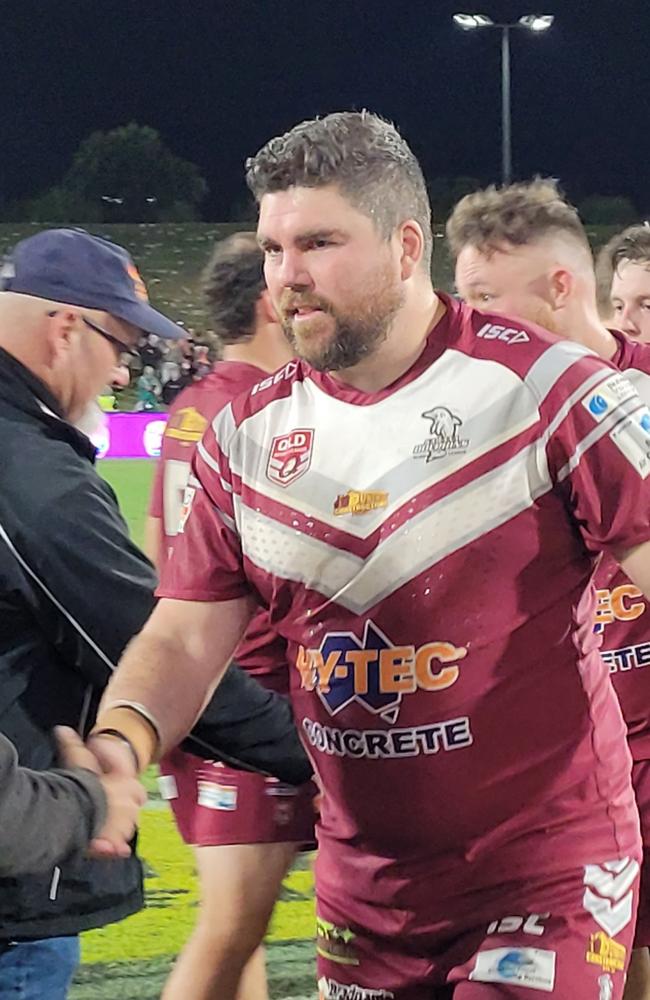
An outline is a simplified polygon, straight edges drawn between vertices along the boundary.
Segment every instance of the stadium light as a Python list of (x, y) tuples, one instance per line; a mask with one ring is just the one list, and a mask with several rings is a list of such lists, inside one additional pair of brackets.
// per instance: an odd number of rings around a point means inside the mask
[(474, 14), (458, 13), (453, 15), (453, 19), (456, 24), (464, 30), (471, 30), (475, 28), (494, 26), (494, 23), (489, 16), (482, 14)]
[(554, 15), (526, 15), (518, 19), (518, 23), (523, 27), (534, 32), (538, 33), (546, 31), (552, 26), (554, 19)]
[(512, 179), (511, 95), (510, 40), (510, 30), (514, 28), (528, 30), (536, 34), (545, 33), (554, 23), (554, 16), (545, 14), (533, 14), (521, 16), (516, 22), (497, 23), (492, 20), (489, 16), (482, 14), (455, 13), (452, 19), (457, 26), (466, 31), (483, 28), (498, 28), (501, 32), (502, 132), (502, 184), (509, 184)]

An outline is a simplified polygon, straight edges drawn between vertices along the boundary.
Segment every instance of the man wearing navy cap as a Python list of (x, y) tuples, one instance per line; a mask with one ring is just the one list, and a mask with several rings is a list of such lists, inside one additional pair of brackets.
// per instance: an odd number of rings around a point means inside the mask
[[(41, 771), (55, 766), (56, 750), (51, 728), (59, 723), (87, 733), (95, 717), (98, 700), (128, 640), (141, 629), (153, 608), (155, 576), (152, 566), (128, 538), (114, 495), (93, 469), (95, 449), (75, 425), (144, 331), (172, 340), (182, 336), (182, 329), (150, 306), (145, 287), (129, 255), (118, 246), (78, 229), (44, 231), (18, 244), (0, 270), (0, 437), (4, 449), (0, 485), (0, 732), (16, 746), (20, 765)], [(78, 960), (78, 933), (122, 918), (142, 907), (142, 873), (137, 857), (119, 858), (117, 849), (113, 859), (76, 858), (45, 873), (0, 879), (0, 994), (23, 1000), (63, 1000)], [(297, 783), (311, 773), (293, 729), (288, 706), (233, 668), (194, 730), (187, 748), (208, 757), (239, 761)], [(120, 771), (120, 754), (128, 753), (128, 741), (115, 741), (115, 770)], [(45, 829), (33, 833), (46, 839), (55, 835)]]

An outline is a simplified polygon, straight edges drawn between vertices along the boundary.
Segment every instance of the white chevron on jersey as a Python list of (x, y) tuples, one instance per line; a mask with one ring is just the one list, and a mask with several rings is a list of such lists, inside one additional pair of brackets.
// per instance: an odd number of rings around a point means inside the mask
[[(390, 495), (387, 507), (368, 512), (363, 518), (345, 520), (344, 530), (360, 538), (367, 538), (399, 508), (424, 490), (534, 425), (539, 417), (535, 394), (522, 392), (522, 381), (517, 375), (495, 361), (474, 359), (450, 350), (417, 379), (391, 395), (369, 406), (353, 406), (324, 392), (311, 380), (296, 383), (291, 396), (276, 400), (245, 421), (229, 455), (231, 469), (250, 488), (279, 503), (287, 504), (287, 490), (269, 481), (265, 474), (271, 428), (290, 431), (297, 424), (316, 427), (311, 474), (291, 484), (291, 507), (307, 517), (314, 517), (341, 530), (341, 519), (334, 514), (333, 506), (336, 496), (351, 490), (381, 489)], [(428, 463), (413, 457), (413, 448), (428, 437), (430, 422), (421, 415), (433, 406), (444, 406), (462, 419), (461, 435), (470, 440), (466, 452)], [(350, 481), (345, 452), (347, 439), (368, 442), (366, 453), (355, 454), (354, 482)], [(228, 432), (221, 423), (217, 435), (227, 441)], [(232, 413), (224, 418), (232, 425)], [(381, 448), (377, 447), (378, 433), (381, 437)]]
[(295, 530), (255, 511), (236, 501), (236, 516), (244, 554), (259, 567), (279, 577), (301, 582), (360, 615), (408, 581), (468, 543), (507, 521), (529, 506), (553, 485), (546, 470), (541, 476), (537, 442), (521, 450), (508, 461), (426, 508), (378, 544), (370, 556), (364, 559)]
[(635, 859), (624, 858), (619, 860), (598, 865), (586, 865), (583, 882), (586, 887), (583, 899), (583, 906), (610, 937), (614, 937), (630, 923), (633, 915), (634, 887), (639, 875), (639, 864)]
[[(325, 595), (356, 614), (362, 613), (441, 560), (517, 515), (552, 487), (544, 448), (556, 427), (552, 426), (509, 460), (438, 500), (382, 539), (365, 559), (320, 539), (306, 535), (246, 505), (238, 496), (234, 496), (236, 519), (244, 553), (250, 561), (268, 573), (300, 583)], [(333, 514), (332, 501), (337, 492), (343, 492), (344, 485), (312, 470), (308, 484), (293, 483), (292, 507), (340, 530), (342, 522)], [(397, 493), (388, 508), (375, 510), (363, 517), (364, 527), (357, 529), (352, 519), (346, 519), (345, 531), (365, 539), (383, 524), (388, 524), (396, 509), (449, 473), (448, 461), (444, 468), (407, 489), (406, 493)], [(410, 455), (380, 481), (384, 490), (396, 490), (411, 473), (423, 467)], [(589, 376), (562, 407), (557, 419), (563, 419), (574, 404), (603, 379), (602, 371)], [(568, 465), (577, 465), (583, 452), (609, 429), (609, 421), (603, 421), (580, 442)], [(254, 487), (270, 498), (286, 502), (283, 491), (257, 479)], [(489, 420), (480, 415), (479, 423), (483, 436), (480, 454), (495, 446), (495, 439), (489, 440)], [(244, 481), (249, 483), (248, 466), (264, 467), (264, 460), (251, 460), (247, 439), (245, 452), (246, 466), (240, 473)], [(358, 419), (372, 415), (376, 405), (353, 409), (356, 433)], [(455, 461), (456, 467), (476, 457), (472, 449)], [(372, 489), (375, 483), (360, 477), (354, 488)], [(273, 402), (276, 421), (279, 403), (291, 408), (292, 397)], [(384, 455), (382, 432), (382, 449), (368, 447), (372, 459)], [(463, 424), (463, 434), (473, 435), (473, 421)], [(344, 405), (312, 387), (325, 401)], [(396, 439), (404, 450), (404, 424)], [(300, 502), (300, 494), (311, 495), (312, 503)], [(533, 422), (537, 411), (530, 408), (526, 419)], [(346, 407), (346, 418), (350, 421), (350, 406)], [(405, 397), (411, 410), (411, 393)], [(246, 431), (256, 418), (246, 421)], [(317, 436), (322, 436), (319, 416)], [(420, 398), (416, 413), (426, 400)], [(399, 397), (400, 392), (379, 404)], [(516, 427), (527, 429), (523, 420)], [(256, 433), (264, 434), (263, 425)]]

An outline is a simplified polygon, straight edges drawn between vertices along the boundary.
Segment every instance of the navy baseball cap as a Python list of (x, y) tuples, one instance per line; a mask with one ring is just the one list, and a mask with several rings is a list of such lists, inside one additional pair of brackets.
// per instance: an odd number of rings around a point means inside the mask
[(185, 336), (185, 330), (150, 306), (146, 288), (131, 257), (122, 247), (80, 229), (49, 229), (20, 241), (6, 257), (0, 271), (0, 291), (10, 291), (106, 312), (149, 333), (168, 339), (179, 339)]

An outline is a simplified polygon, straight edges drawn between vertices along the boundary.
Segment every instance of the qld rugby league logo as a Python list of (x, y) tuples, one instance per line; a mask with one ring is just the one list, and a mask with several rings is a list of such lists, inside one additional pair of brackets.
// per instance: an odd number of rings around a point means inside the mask
[(290, 485), (307, 472), (310, 466), (313, 448), (314, 436), (314, 430), (301, 428), (273, 438), (266, 471), (267, 477), (273, 482), (283, 487)]

